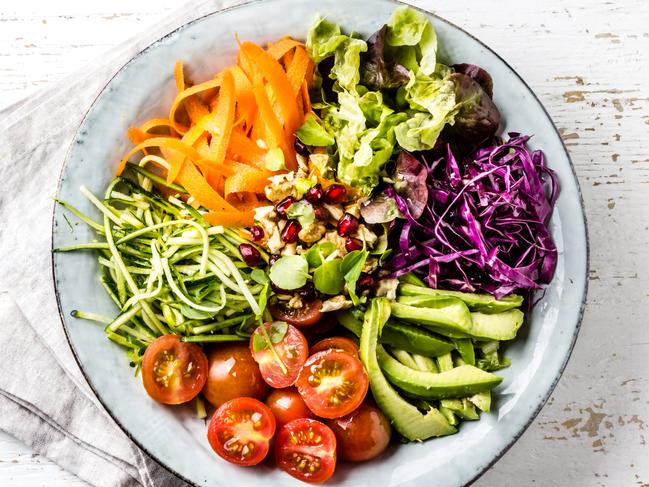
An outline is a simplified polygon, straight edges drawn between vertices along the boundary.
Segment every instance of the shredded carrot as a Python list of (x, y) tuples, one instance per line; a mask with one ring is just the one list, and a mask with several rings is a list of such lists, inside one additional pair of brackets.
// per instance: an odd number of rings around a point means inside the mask
[(278, 60), (282, 58), (286, 53), (297, 47), (303, 47), (304, 44), (289, 37), (286, 37), (281, 39), (277, 42), (268, 46), (267, 52), (275, 59)]
[[(287, 75), (280, 64), (269, 54), (256, 44), (249, 42), (244, 42), (241, 47), (241, 51), (245, 57), (255, 64), (261, 74), (267, 81), (273, 92), (279, 106), (287, 135), (290, 136), (298, 129), (302, 121), (299, 117), (295, 100), (290, 90), (286, 90), (291, 84)], [(254, 84), (259, 84), (257, 79)]]
[(185, 133), (188, 129), (178, 124), (175, 118), (176, 112), (184, 100), (192, 96), (211, 89), (219, 87), (222, 81), (220, 77), (213, 79), (196, 85), (186, 89), (179, 93), (178, 94), (175, 99), (170, 110), (169, 119), (171, 122), (174, 129), (180, 133)]
[(302, 43), (286, 37), (264, 48), (250, 42), (241, 43), (237, 37), (240, 48), (236, 64), (216, 74), (213, 79), (195, 85), (186, 77), (183, 62), (175, 62), (173, 73), (177, 94), (170, 108), (168, 118), (154, 118), (137, 127), (129, 128), (127, 134), (134, 146), (120, 162), (117, 174), (121, 174), (129, 158), (140, 152), (148, 155), (153, 152), (152, 160), (169, 183), (174, 182), (184, 187), (190, 195), (188, 200), (193, 206), (210, 210), (204, 215), (208, 223), (232, 226), (249, 226), (253, 224), (253, 209), (268, 203), (263, 193), (273, 173), (265, 168), (267, 149), (278, 147), (282, 150), (289, 170), (298, 168), (293, 145), (294, 133), (304, 121), (305, 115), (311, 111), (308, 89), (313, 73), (313, 64)]
[(293, 93), (293, 97), (297, 97), (299, 93), (307, 74), (311, 60), (305, 50), (301, 48), (297, 48), (293, 57), (288, 67), (287, 73)]
[(145, 148), (154, 147), (174, 149), (183, 153), (190, 158), (198, 160), (200, 156), (194, 148), (177, 139), (169, 137), (154, 137), (143, 141), (135, 147), (123, 158), (118, 167), (117, 174), (121, 174), (129, 158), (133, 155)]
[(212, 225), (219, 225), (237, 227), (251, 227), (254, 223), (254, 215), (253, 211), (246, 211), (233, 210), (229, 211), (211, 211), (204, 215), (205, 220)]
[(236, 209), (231, 205), (215, 190), (210, 186), (206, 180), (200, 173), (191, 161), (185, 161), (178, 175), (177, 180), (191, 195), (196, 201), (209, 210), (218, 211), (231, 211)]
[(230, 140), (234, 119), (236, 101), (234, 80), (230, 70), (225, 70), (223, 73), (222, 85), (220, 91), (217, 105), (215, 109), (216, 116), (209, 120), (210, 124), (205, 127), (212, 135), (210, 146), (211, 159), (218, 165), (224, 160), (226, 153), (226, 149)]

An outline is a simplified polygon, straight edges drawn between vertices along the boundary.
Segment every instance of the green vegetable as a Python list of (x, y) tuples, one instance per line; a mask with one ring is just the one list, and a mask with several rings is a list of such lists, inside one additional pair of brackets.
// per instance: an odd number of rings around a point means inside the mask
[[(389, 320), (383, 329), (380, 339), (381, 343), (413, 353), (433, 357), (452, 351), (455, 345), (446, 339), (414, 325), (402, 323), (393, 320)], [(351, 311), (343, 311), (336, 314), (340, 324), (357, 336), (360, 336), (362, 325), (362, 321), (358, 320)]]
[(478, 393), (468, 398), (472, 403), (482, 411), (486, 412), (490, 412), (491, 402), (491, 395), (490, 391), (483, 391), (485, 392)]
[(266, 348), (270, 348), (274, 344), (280, 343), (284, 338), (288, 330), (288, 323), (280, 321), (275, 321), (270, 324), (270, 326), (262, 327), (266, 332), (253, 335), (252, 347), (254, 352), (260, 352)]
[(345, 283), (341, 269), (342, 259), (334, 259), (332, 260), (325, 261), (313, 272), (313, 283), (315, 288), (319, 291), (325, 294), (334, 295), (340, 294), (344, 287)]
[(322, 242), (315, 245), (311, 246), (307, 252), (304, 255), (310, 267), (313, 268), (319, 267), (326, 258), (332, 253), (336, 250), (336, 245), (331, 242)]
[(457, 339), (453, 340), (454, 344), (464, 362), (470, 365), (475, 365), (475, 353), (473, 344), (472, 340), (467, 338), (468, 339)]
[(393, 46), (416, 46), (421, 40), (425, 29), (429, 22), (427, 18), (420, 12), (406, 6), (396, 8), (387, 23), (388, 28), (388, 32), (386, 37), (387, 43)]
[(376, 298), (371, 301), (368, 311), (366, 312), (360, 340), (360, 357), (367, 370), (373, 395), (378, 405), (390, 420), (398, 432), (410, 441), (424, 440), (432, 437), (452, 434), (457, 431), (438, 410), (432, 407), (424, 414), (398, 394), (387, 381), (380, 369), (376, 355), (379, 350), (386, 353), (378, 343), (378, 338), (384, 325), (388, 320), (390, 313), (390, 304), (385, 298)]
[(265, 166), (267, 170), (274, 171), (278, 171), (286, 169), (285, 160), (284, 154), (281, 148), (277, 147), (269, 149), (265, 157)]
[(402, 278), (402, 283), (399, 289), (400, 294), (404, 296), (448, 296), (455, 297), (461, 300), (468, 306), (471, 311), (480, 311), (486, 313), (496, 313), (505, 311), (522, 306), (523, 302), (523, 297), (518, 295), (512, 294), (501, 299), (497, 299), (489, 294), (466, 293), (464, 292), (434, 289), (429, 288), (422, 282), (408, 282)]
[(359, 300), (356, 294), (356, 283), (361, 274), (367, 258), (369, 256), (369, 252), (365, 250), (351, 251), (343, 258), (340, 269), (343, 275), (345, 283), (345, 288), (349, 294), (354, 305), (359, 305)]
[(270, 280), (277, 286), (282, 289), (289, 290), (297, 289), (305, 285), (309, 277), (308, 268), (308, 263), (305, 257), (300, 255), (288, 255), (280, 258), (271, 266), (269, 274)]
[(395, 317), (421, 325), (441, 334), (454, 338), (463, 338), (471, 335), (471, 331), (473, 325), (470, 312), (464, 303), (457, 299), (453, 298), (443, 298), (428, 301), (425, 307), (417, 307), (403, 304), (399, 302), (395, 302), (391, 303), (392, 313)]
[(377, 349), (378, 362), (387, 379), (399, 388), (417, 397), (428, 399), (434, 399), (465, 396), (492, 389), (501, 382), (502, 378), (470, 365), (463, 365), (447, 371), (442, 371), (438, 373), (426, 372), (407, 367), (381, 349)]
[(323, 147), (331, 146), (335, 143), (335, 139), (318, 120), (313, 114), (308, 114), (304, 123), (295, 133), (296, 137), (305, 144), (310, 146)]
[(459, 416), (463, 419), (470, 420), (479, 420), (479, 415), (475, 409), (475, 405), (466, 398), (461, 399), (442, 399), (440, 402), (440, 406), (445, 408), (451, 411), (455, 414)]
[(514, 309), (500, 313), (492, 314), (487, 314), (479, 312), (471, 313), (473, 325), (472, 330), (472, 336), (480, 338), (486, 338), (496, 340), (509, 340), (514, 339), (518, 330), (523, 323), (524, 319), (524, 313), (517, 309)]
[[(129, 167), (142, 185), (127, 179), (117, 178), (108, 187), (102, 201), (84, 187), (80, 190), (102, 215), (103, 223), (96, 222), (65, 202), (60, 203), (96, 231), (101, 242), (77, 245), (56, 250), (96, 249), (101, 270), (101, 283), (120, 311), (113, 320), (78, 311), (75, 317), (103, 321), (108, 339), (126, 348), (129, 361), (138, 368), (146, 346), (160, 335), (174, 333), (189, 342), (205, 342), (246, 340), (250, 333), (246, 326), (253, 313), (260, 316), (265, 306), (265, 287), (257, 282), (269, 282), (263, 269), (250, 269), (243, 262), (235, 244), (247, 242), (235, 233), (221, 227), (210, 227), (200, 216), (196, 217), (183, 203), (175, 199), (167, 200), (145, 189), (151, 187), (153, 175), (141, 168)], [(263, 260), (269, 258), (264, 251), (260, 250)], [(171, 187), (180, 193), (185, 190)]]
[(307, 226), (315, 221), (315, 215), (313, 207), (311, 204), (305, 201), (298, 201), (290, 205), (286, 213), (288, 219), (297, 219), (301, 226), (303, 227)]

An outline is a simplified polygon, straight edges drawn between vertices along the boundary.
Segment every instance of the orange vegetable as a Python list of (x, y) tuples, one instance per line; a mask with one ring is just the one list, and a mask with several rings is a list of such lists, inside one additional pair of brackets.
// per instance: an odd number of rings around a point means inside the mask
[(238, 227), (251, 227), (254, 223), (254, 215), (253, 211), (244, 211), (234, 210), (226, 211), (220, 210), (222, 211), (211, 211), (204, 215), (205, 220), (212, 225), (218, 225)]
[(210, 144), (210, 160), (212, 160), (217, 164), (222, 163), (225, 158), (226, 152), (233, 126), (235, 110), (235, 89), (234, 80), (230, 70), (226, 69), (223, 73), (222, 85), (219, 94), (218, 102), (214, 111), (215, 116), (207, 119), (205, 127), (212, 136)]
[(231, 211), (236, 209), (231, 205), (215, 190), (210, 186), (205, 178), (200, 173), (194, 164), (190, 161), (185, 161), (178, 175), (177, 180), (190, 194), (199, 204), (210, 210), (217, 211), (222, 211), (226, 210)]
[[(244, 42), (241, 47), (242, 54), (253, 63), (258, 69), (261, 76), (266, 79), (276, 99), (279, 106), (287, 137), (291, 137), (295, 131), (298, 129), (302, 122), (299, 116), (295, 99), (290, 89), (291, 83), (286, 73), (278, 62), (268, 53), (256, 44), (249, 42)], [(254, 84), (258, 85), (260, 81), (256, 80)]]
[(272, 173), (265, 168), (267, 148), (279, 147), (284, 154), (287, 168), (292, 170), (298, 168), (293, 145), (294, 133), (304, 121), (305, 114), (311, 110), (307, 87), (313, 74), (313, 64), (307, 54), (303, 44), (287, 37), (269, 45), (266, 51), (252, 42), (241, 43), (236, 65), (217, 73), (213, 79), (194, 85), (185, 76), (183, 62), (177, 61), (174, 67), (174, 77), (177, 93), (170, 109), (168, 118), (154, 118), (137, 127), (130, 127), (127, 134), (135, 146), (120, 162), (117, 173), (121, 174), (128, 159), (136, 153), (160, 153), (161, 157), (153, 160), (160, 168), (167, 181), (182, 185), (190, 195), (188, 200), (193, 206), (207, 208), (206, 220), (212, 224), (235, 226), (249, 226), (253, 224), (253, 209), (268, 203), (263, 193)]
[(289, 37), (286, 37), (281, 39), (277, 42), (268, 46), (267, 52), (274, 58), (278, 60), (282, 58), (285, 54), (296, 47), (303, 47), (304, 44)]
[(186, 89), (179, 93), (178, 94), (175, 99), (170, 110), (169, 119), (176, 131), (183, 134), (189, 129), (179, 124), (176, 120), (176, 113), (178, 109), (185, 100), (190, 97), (197, 94), (219, 87), (222, 81), (220, 77), (201, 83)]

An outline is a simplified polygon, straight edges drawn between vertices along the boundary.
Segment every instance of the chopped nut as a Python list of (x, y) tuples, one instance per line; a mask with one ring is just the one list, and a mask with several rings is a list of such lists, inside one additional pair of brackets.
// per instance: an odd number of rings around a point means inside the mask
[(327, 312), (350, 308), (353, 304), (351, 300), (346, 299), (346, 297), (342, 295), (339, 295), (334, 297), (323, 302), (320, 309), (321, 312)]
[(266, 245), (269, 251), (273, 254), (279, 253), (280, 250), (284, 247), (284, 243), (281, 238), (280, 231), (277, 225), (273, 225), (271, 232), (267, 232), (268, 237), (267, 240)]
[(270, 182), (265, 188), (265, 192), (266, 198), (274, 203), (277, 203), (289, 196), (297, 197), (297, 193), (294, 186), (295, 173), (289, 171), (289, 173), (272, 176), (268, 178)]
[(357, 218), (361, 217), (360, 211), (360, 207), (358, 203), (355, 203), (345, 206), (344, 211), (347, 213), (349, 213)]
[(296, 255), (297, 251), (297, 244), (295, 243), (291, 243), (285, 245), (281, 252), (281, 255)]
[(296, 309), (302, 308), (304, 305), (302, 300), (300, 296), (296, 295), (294, 295), (289, 301), (287, 305), (287, 307), (291, 308)]
[(374, 272), (378, 267), (378, 259), (375, 257), (368, 257), (364, 265), (362, 272), (364, 272), (370, 274)]
[(321, 239), (326, 232), (326, 228), (325, 225), (319, 222), (313, 222), (306, 226), (301, 229), (298, 235), (300, 240), (306, 243), (312, 243), (316, 242)]
[(326, 204), (322, 205), (328, 210), (332, 218), (337, 221), (338, 220), (342, 217), (344, 213), (342, 208), (341, 205), (337, 205)]
[(296, 158), (298, 165), (299, 170), (304, 172), (307, 173), (308, 171), (308, 162), (306, 158), (300, 154), (296, 154)]
[(360, 224), (357, 231), (353, 236), (365, 242), (369, 247), (373, 247), (378, 238), (376, 235), (363, 224)]
[(384, 296), (391, 300), (396, 300), (396, 293), (399, 282), (397, 278), (393, 279), (383, 279), (379, 281), (376, 293), (377, 296)]

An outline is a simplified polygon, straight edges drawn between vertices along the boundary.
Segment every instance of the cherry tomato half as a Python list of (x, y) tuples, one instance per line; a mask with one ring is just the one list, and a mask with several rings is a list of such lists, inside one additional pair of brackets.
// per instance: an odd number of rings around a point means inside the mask
[(349, 353), (358, 358), (359, 356), (359, 346), (352, 340), (345, 337), (339, 337), (335, 337), (325, 338), (312, 346), (310, 350), (311, 354), (331, 349), (344, 351)]
[(268, 407), (256, 399), (244, 397), (240, 397), (229, 401), (220, 406), (213, 415), (208, 426), (208, 440), (214, 451), (220, 456), (229, 462), (244, 466), (251, 466), (260, 463), (266, 456), (269, 450), (270, 441), (275, 433), (276, 424), (274, 416)]
[(331, 429), (321, 422), (312, 419), (304, 418), (295, 420), (287, 424), (280, 429), (276, 438), (275, 449), (277, 465), (283, 470), (299, 480), (310, 483), (320, 483), (329, 479), (335, 470), (336, 460), (336, 438)]
[(363, 404), (346, 416), (327, 421), (327, 425), (333, 430), (337, 440), (337, 453), (341, 459), (354, 462), (370, 460), (381, 454), (388, 446), (391, 436), (391, 425), (385, 416), (377, 407), (367, 404)]
[(257, 328), (250, 337), (250, 349), (254, 360), (258, 363), (261, 374), (266, 383), (275, 388), (284, 388), (294, 384), (302, 367), (308, 356), (308, 344), (303, 334), (295, 327), (282, 322), (269, 322)]
[(179, 336), (171, 334), (162, 336), (153, 341), (146, 349), (142, 362), (142, 374), (143, 384), (150, 397), (159, 402), (166, 404), (181, 404), (194, 398), (202, 389), (207, 379), (208, 361), (202, 349), (197, 344), (181, 342)]
[(203, 389), (203, 393), (208, 402), (217, 407), (230, 400), (239, 397), (251, 397), (263, 401), (267, 395), (268, 387), (263, 379), (258, 366), (253, 358), (248, 346), (244, 343), (238, 343), (213, 348), (208, 351), (208, 359), (209, 367), (207, 381)]
[(278, 428), (296, 419), (305, 418), (314, 418), (313, 414), (306, 405), (297, 390), (293, 387), (289, 388), (273, 390), (267, 398), (266, 403), (275, 416)]
[(324, 314), (320, 310), (322, 304), (321, 300), (317, 299), (316, 300), (306, 303), (299, 309), (288, 308), (276, 303), (269, 304), (268, 308), (273, 317), (277, 320), (286, 322), (299, 327), (305, 327), (313, 325), (319, 322), (323, 315)]
[(300, 394), (311, 411), (318, 416), (325, 418), (336, 418), (350, 413), (362, 403), (367, 393), (369, 384), (368, 376), (360, 359), (348, 352), (330, 349), (315, 354), (309, 357), (299, 375), (296, 385)]

